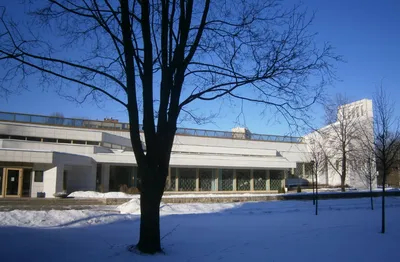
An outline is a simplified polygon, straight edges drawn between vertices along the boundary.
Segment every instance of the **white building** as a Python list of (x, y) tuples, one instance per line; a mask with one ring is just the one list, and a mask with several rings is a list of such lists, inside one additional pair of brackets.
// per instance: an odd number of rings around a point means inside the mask
[[(100, 121), (0, 112), (0, 197), (35, 197), (42, 192), (47, 197), (52, 197), (55, 192), (84, 190), (119, 191), (121, 185), (136, 187), (136, 163), (129, 137), (129, 125), (112, 120)], [(285, 186), (285, 182), (297, 176), (308, 178), (305, 162), (309, 161), (308, 156), (309, 149), (303, 138), (280, 136), (252, 134), (247, 129), (236, 129), (232, 132), (228, 132), (181, 128), (177, 131), (172, 152), (169, 175), (167, 181), (167, 191), (216, 192), (222, 191), (259, 192), (275, 192)], [(336, 183), (336, 179), (329, 179), (320, 183)]]
[[(320, 184), (333, 185), (341, 185), (342, 164), (343, 158), (342, 152), (346, 151), (346, 171), (345, 184), (360, 189), (365, 189), (369, 188), (369, 183), (367, 173), (367, 160), (370, 164), (371, 175), (376, 177), (376, 168), (373, 154), (369, 148), (372, 148), (374, 136), (373, 133), (373, 117), (372, 100), (365, 99), (344, 105), (338, 108), (335, 122), (305, 136), (302, 140), (308, 144), (308, 154), (305, 163), (313, 160), (321, 163), (318, 169), (318, 181)], [(377, 180), (374, 178), (373, 185), (374, 189), (377, 185)]]

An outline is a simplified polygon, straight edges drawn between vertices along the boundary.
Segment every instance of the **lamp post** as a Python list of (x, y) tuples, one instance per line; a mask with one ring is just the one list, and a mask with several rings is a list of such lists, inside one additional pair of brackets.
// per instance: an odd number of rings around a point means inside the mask
[(315, 205), (315, 198), (314, 183), (314, 165), (315, 161), (311, 161), (310, 163), (312, 168), (311, 170), (312, 180), (312, 193), (313, 205)]
[[(315, 183), (316, 181), (315, 186), (315, 215), (318, 215), (318, 164), (316, 164), (315, 169)], [(313, 165), (313, 171), (314, 169), (314, 163)]]

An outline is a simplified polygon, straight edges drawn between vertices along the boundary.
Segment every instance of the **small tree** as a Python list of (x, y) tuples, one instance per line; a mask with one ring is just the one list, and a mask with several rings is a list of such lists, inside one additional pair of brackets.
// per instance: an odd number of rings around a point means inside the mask
[[(369, 134), (365, 134), (365, 136), (360, 136), (360, 144), (362, 145), (358, 153), (358, 159), (352, 162), (352, 167), (354, 171), (359, 175), (362, 182), (369, 189), (370, 195), (370, 199), (371, 209), (374, 210), (373, 197), (372, 193), (374, 181), (375, 183), (377, 179), (377, 173), (375, 157), (374, 151), (371, 149), (374, 149), (370, 146), (374, 144), (369, 140), (374, 137)], [(365, 133), (366, 128), (365, 126), (360, 125), (360, 130), (364, 130)]]
[(349, 102), (348, 98), (342, 95), (338, 94), (333, 102), (327, 103), (325, 106), (325, 115), (327, 127), (318, 131), (321, 135), (322, 139), (319, 142), (324, 145), (321, 148), (326, 156), (326, 159), (330, 167), (340, 176), (341, 186), (341, 190), (345, 192), (346, 179), (348, 174), (349, 164), (351, 160), (357, 159), (354, 144), (359, 134), (358, 133), (358, 118), (355, 110), (346, 106)]
[(377, 91), (374, 98), (374, 129), (375, 139), (373, 142), (373, 148), (377, 162), (381, 165), (382, 169), (382, 210), (381, 233), (385, 233), (386, 229), (385, 226), (385, 198), (386, 194), (385, 187), (387, 175), (395, 164), (400, 153), (400, 122), (398, 116), (395, 115), (395, 103), (391, 100), (389, 95), (386, 93), (381, 85)]
[[(308, 160), (310, 164), (311, 168), (311, 172), (313, 187), (313, 203), (315, 203), (315, 214), (318, 215), (318, 177), (323, 171), (326, 161), (326, 156), (323, 149), (319, 139), (315, 137), (319, 133), (313, 133), (315, 134), (311, 137), (306, 137), (306, 142), (308, 146), (309, 156)], [(315, 179), (315, 195), (314, 192), (314, 177)]]

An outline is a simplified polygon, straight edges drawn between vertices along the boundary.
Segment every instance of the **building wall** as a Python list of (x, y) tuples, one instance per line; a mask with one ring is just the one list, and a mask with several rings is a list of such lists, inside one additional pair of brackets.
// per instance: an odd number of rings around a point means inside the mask
[(43, 181), (45, 181), (46, 177), (46, 175), (45, 171), (51, 169), (52, 167), (52, 165), (47, 164), (43, 164), (35, 163), (33, 166), (32, 170), (31, 179), (31, 197), (36, 197), (38, 192), (43, 192), (44, 186), (44, 182), (37, 182), (34, 181), (35, 171), (43, 171)]
[(63, 167), (63, 166), (59, 165), (51, 168), (45, 171), (44, 174), (43, 192), (45, 192), (46, 196), (46, 198), (54, 198), (53, 194), (57, 192), (61, 192), (62, 190)]
[[(338, 121), (322, 128), (304, 137), (304, 141), (308, 143), (309, 151), (314, 153), (308, 156), (310, 162), (315, 157), (315, 151), (322, 151), (328, 156), (329, 160), (327, 165), (327, 169), (323, 170), (322, 174), (326, 176), (330, 186), (337, 186), (341, 185), (341, 177), (338, 172), (342, 173), (341, 166), (342, 155), (340, 140), (342, 137), (338, 135), (343, 128), (340, 128), (340, 123), (343, 123), (348, 133), (347, 148), (347, 162), (346, 171), (347, 171), (345, 183), (349, 186), (364, 189), (368, 188), (368, 183), (363, 175), (361, 162), (365, 161), (365, 152), (368, 152), (369, 145), (372, 148), (373, 134), (373, 113), (371, 100), (364, 99), (339, 107), (337, 115)], [(372, 187), (377, 187), (376, 180), (375, 180)], [(375, 171), (375, 165), (371, 168)]]
[(30, 124), (10, 122), (0, 122), (0, 134), (3, 134), (19, 136), (42, 137), (51, 138), (84, 140), (93, 141), (102, 141), (102, 132), (98, 130), (94, 130), (79, 128), (72, 128), (56, 126), (51, 126)]
[(76, 191), (95, 191), (96, 189), (96, 167), (95, 165), (93, 166), (65, 166), (65, 168), (67, 175), (67, 192), (70, 193)]

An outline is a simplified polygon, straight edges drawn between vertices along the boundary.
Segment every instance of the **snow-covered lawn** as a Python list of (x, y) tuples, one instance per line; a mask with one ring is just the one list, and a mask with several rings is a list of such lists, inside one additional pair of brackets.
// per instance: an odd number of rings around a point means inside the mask
[(329, 200), (320, 201), (320, 214), (315, 216), (312, 201), (288, 201), (208, 204), (161, 204), (161, 218), (162, 241), (166, 255), (144, 256), (128, 252), (126, 247), (138, 241), (139, 219), (138, 200), (134, 199), (129, 203), (109, 210), (23, 211), (0, 212), (0, 261), (40, 261), (44, 262), (49, 261), (95, 261), (99, 262), (108, 261), (237, 261), (355, 261), (397, 261), (399, 257), (400, 223), (400, 198), (391, 197), (387, 199), (387, 235), (380, 234), (380, 198), (375, 199), (376, 211), (369, 210), (369, 198), (357, 199)]
[[(163, 196), (164, 200), (166, 198), (223, 198), (232, 197), (236, 198), (245, 197), (258, 197), (279, 195), (281, 194), (263, 193), (235, 193), (231, 194), (227, 193), (203, 193), (171, 192), (167, 192)], [(107, 198), (132, 198), (136, 199), (140, 196), (137, 194), (134, 195), (121, 192), (111, 192), (103, 193), (92, 191), (76, 191), (68, 195), (69, 197), (80, 198), (100, 198), (98, 199)], [(328, 193), (329, 194), (337, 193), (342, 194), (341, 189), (339, 188), (319, 188), (319, 193), (322, 194)], [(295, 191), (291, 191), (285, 194), (288, 195), (312, 194), (312, 189), (305, 189), (302, 193), (298, 193)], [(346, 193), (351, 193), (368, 192), (368, 190), (347, 189)], [(399, 191), (399, 189), (395, 188), (387, 188), (386, 191)], [(383, 190), (380, 188), (378, 188), (372, 191), (379, 192)]]

